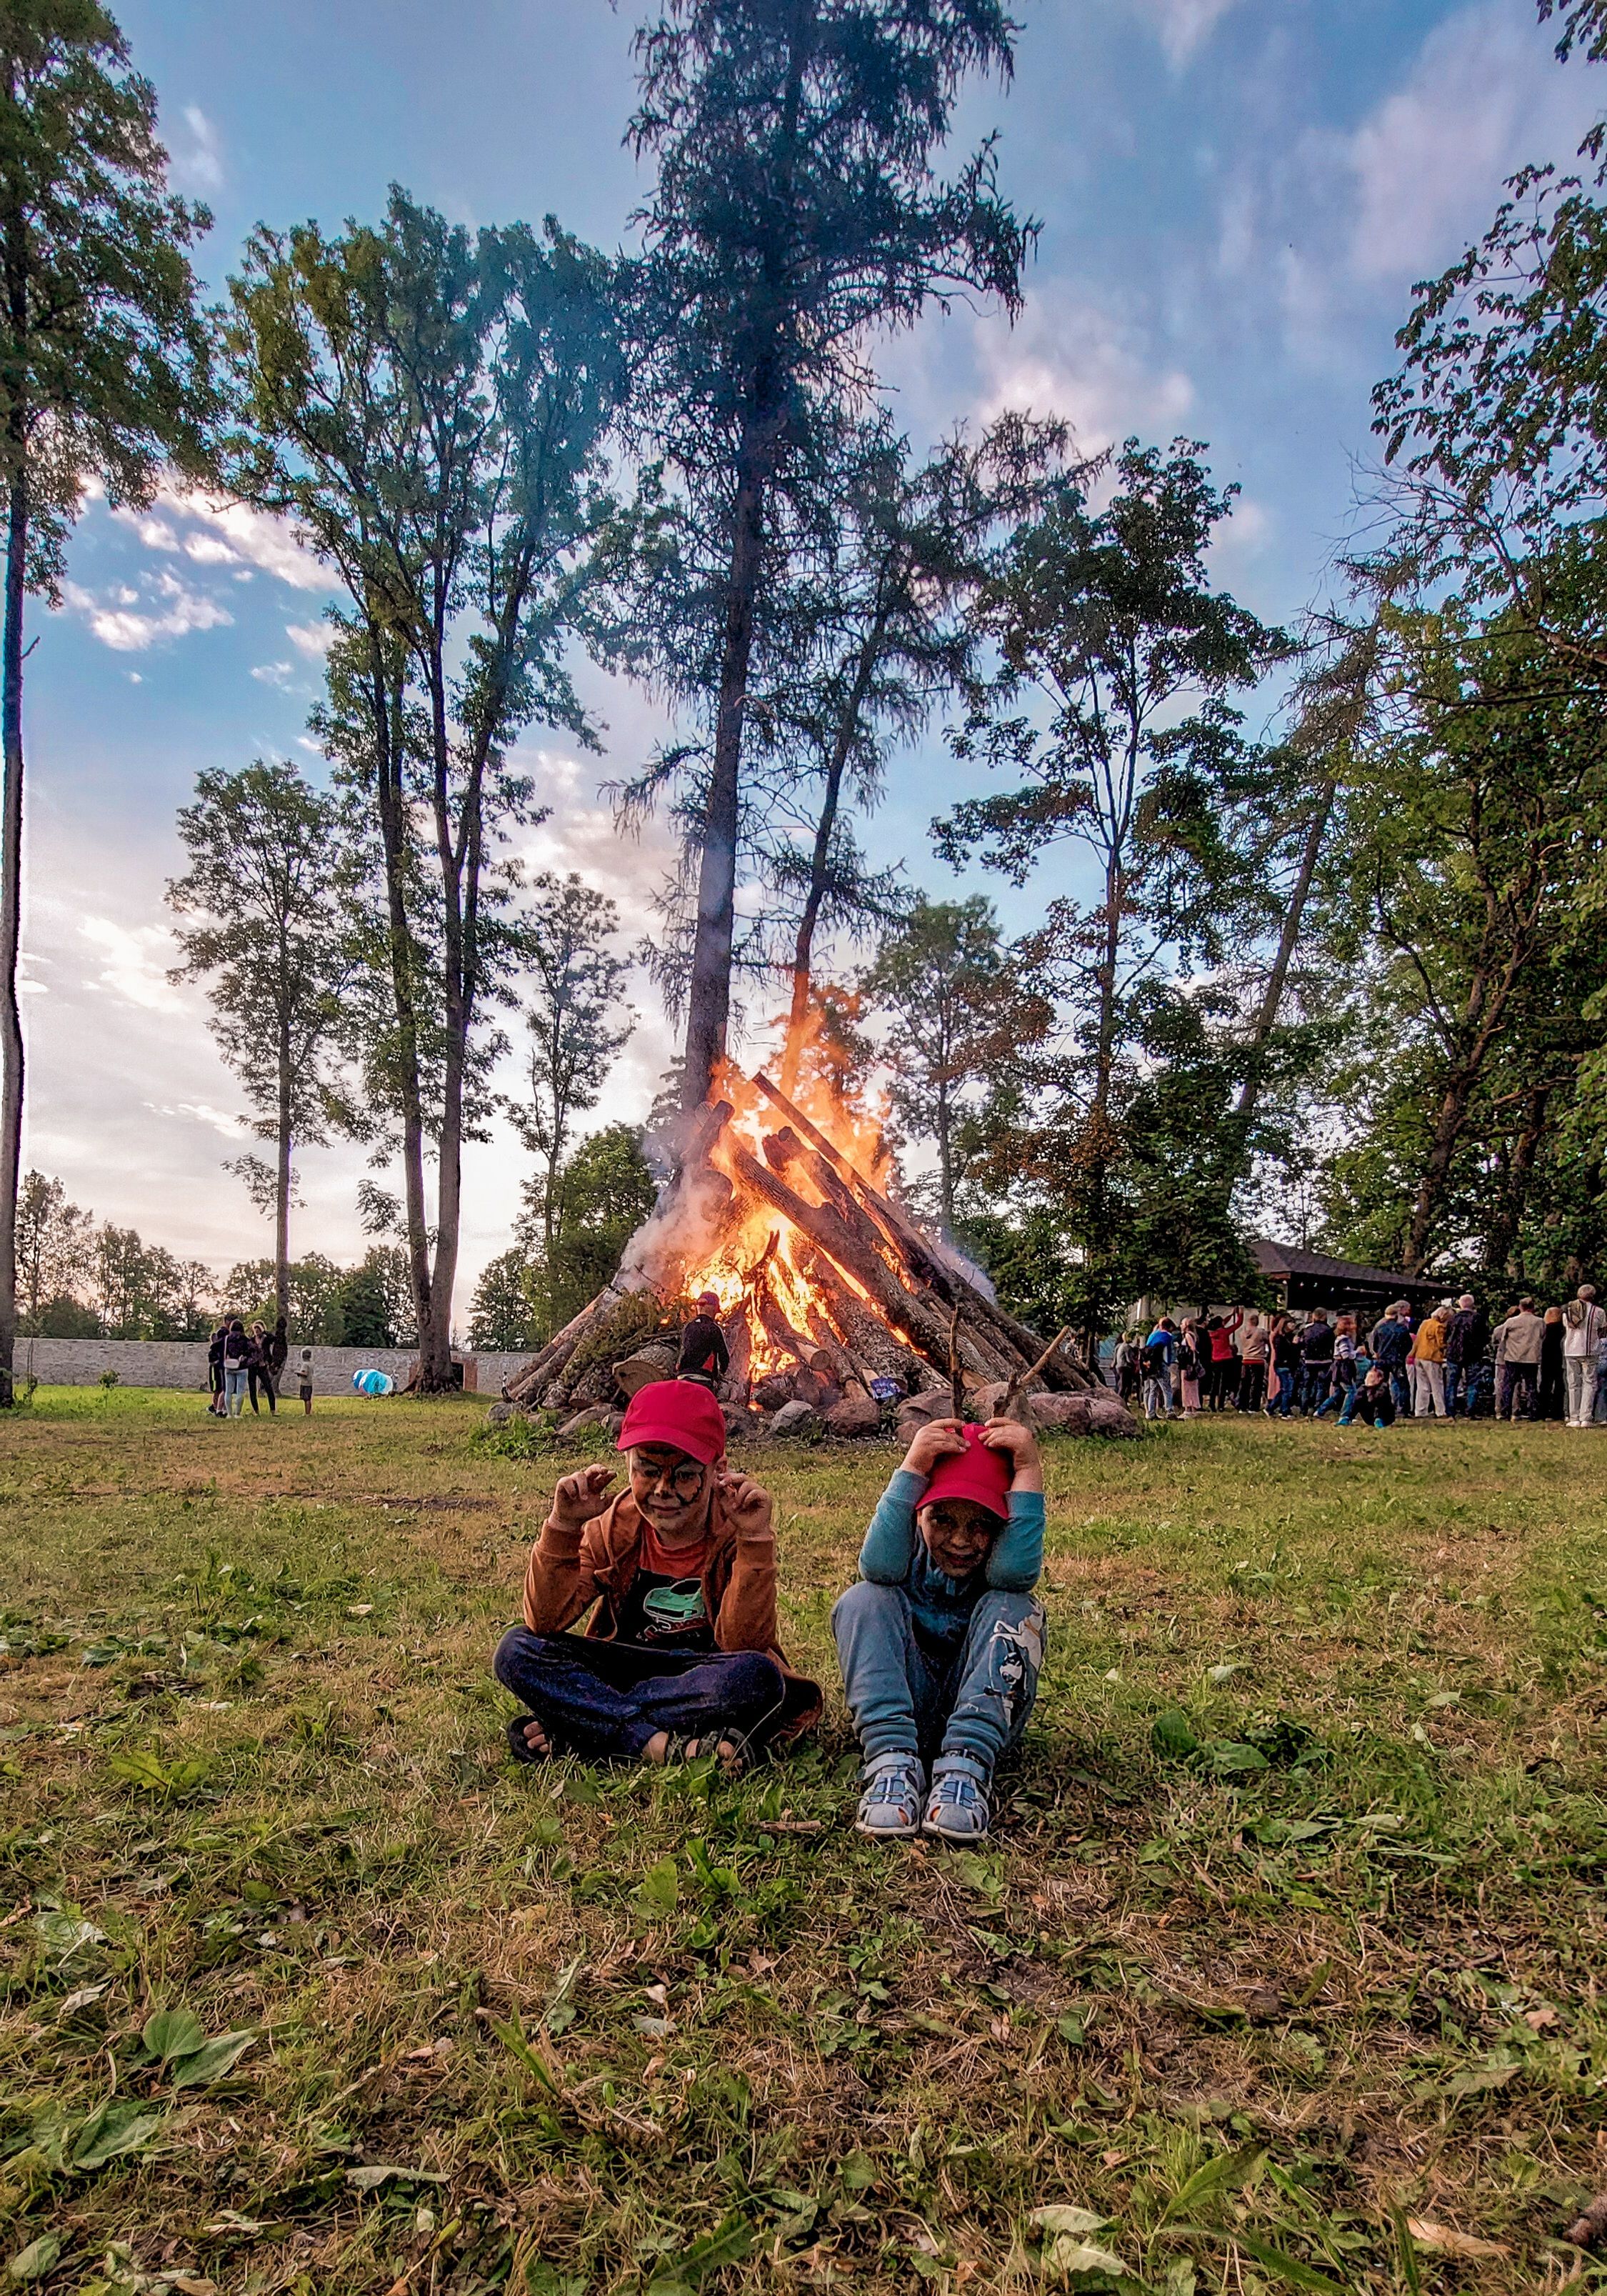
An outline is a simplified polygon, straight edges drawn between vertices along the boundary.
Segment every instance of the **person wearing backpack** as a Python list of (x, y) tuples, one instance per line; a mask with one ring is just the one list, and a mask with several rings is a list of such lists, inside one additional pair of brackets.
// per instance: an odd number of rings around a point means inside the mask
[(1172, 1372), (1177, 1352), (1175, 1328), (1169, 1316), (1160, 1316), (1144, 1344), (1144, 1406), (1147, 1419), (1170, 1417), (1173, 1408)]
[(1566, 1420), (1570, 1428), (1590, 1425), (1594, 1411), (1596, 1358), (1607, 1324), (1607, 1315), (1596, 1303), (1595, 1287), (1584, 1283), (1563, 1310), (1562, 1353), (1566, 1395)]

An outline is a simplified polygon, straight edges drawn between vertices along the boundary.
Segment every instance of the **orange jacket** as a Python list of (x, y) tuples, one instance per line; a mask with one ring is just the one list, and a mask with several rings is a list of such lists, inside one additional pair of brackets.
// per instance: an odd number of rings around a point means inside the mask
[[(585, 1630), (587, 1636), (611, 1640), (617, 1636), (618, 1609), (637, 1573), (641, 1518), (627, 1489), (580, 1530), (559, 1524), (549, 1515), (529, 1555), (523, 1592), (523, 1617), (532, 1633), (563, 1633), (594, 1603), (595, 1610)], [(788, 1717), (777, 1738), (790, 1739), (814, 1725), (824, 1708), (819, 1686), (793, 1669), (780, 1647), (776, 1604), (775, 1540), (773, 1528), (739, 1540), (717, 1489), (713, 1502), (713, 1537), (702, 1577), (704, 1599), (718, 1651), (762, 1652), (772, 1659), (788, 1682)]]

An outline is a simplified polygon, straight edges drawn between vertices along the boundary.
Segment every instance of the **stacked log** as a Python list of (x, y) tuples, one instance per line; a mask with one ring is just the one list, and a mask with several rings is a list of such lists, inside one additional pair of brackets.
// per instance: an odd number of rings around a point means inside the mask
[[(857, 1395), (865, 1406), (892, 1381), (908, 1396), (940, 1384), (969, 1399), (988, 1391), (1083, 1393), (1099, 1390), (1062, 1334), (1049, 1343), (1000, 1308), (765, 1076), (752, 1080), (781, 1119), (761, 1137), (758, 1154), (730, 1127), (731, 1103), (722, 1101), (699, 1113), (680, 1177), (637, 1241), (637, 1259), (504, 1389), (509, 1403), (524, 1410), (611, 1400), (613, 1368), (594, 1341), (635, 1289), (661, 1284), (665, 1300), (697, 1283), (709, 1207), (721, 1233), (758, 1204), (774, 1215), (767, 1243), (742, 1274), (742, 1295), (721, 1320), (732, 1359), (723, 1399), (771, 1412), (792, 1405), (830, 1414)], [(787, 1259), (811, 1295), (803, 1330), (775, 1277), (783, 1235)], [(640, 1333), (621, 1353), (635, 1368), (644, 1339)], [(700, 1246), (686, 1254), (681, 1228), (700, 1235)], [(771, 1369), (754, 1378), (754, 1349)], [(678, 1217), (694, 1207), (704, 1221)], [(660, 1250), (661, 1269), (644, 1256)]]

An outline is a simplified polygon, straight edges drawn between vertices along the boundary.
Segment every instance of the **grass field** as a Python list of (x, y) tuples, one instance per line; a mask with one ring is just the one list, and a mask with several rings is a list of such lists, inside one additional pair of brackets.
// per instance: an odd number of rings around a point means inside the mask
[[(1607, 1707), (1607, 1439), (1551, 1429), (1193, 1424), (1116, 1446), (1061, 1444), (1050, 1456), (1051, 1652), (1034, 1726), (986, 1854), (875, 1850), (851, 1833), (853, 1762), (839, 1698), (811, 1751), (733, 1787), (705, 1775), (514, 1771), (488, 1663), (557, 1463), (488, 1453), (473, 1405), (352, 1404), (220, 1428), (188, 1397), (50, 1390), (0, 1427), (0, 2284), (396, 2296), (642, 2292), (1107, 2286), (1165, 2292), (1607, 2288), (1607, 2271), (1562, 2237), (1607, 2176), (1603, 1734)], [(827, 1620), (890, 1456), (806, 1448), (763, 1456), (779, 1505), (788, 1646), (832, 1682)]]

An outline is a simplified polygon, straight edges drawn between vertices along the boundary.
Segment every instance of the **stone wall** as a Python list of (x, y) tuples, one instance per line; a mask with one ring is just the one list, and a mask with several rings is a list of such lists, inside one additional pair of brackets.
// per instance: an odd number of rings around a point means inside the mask
[[(207, 1347), (204, 1341), (148, 1341), (21, 1338), (15, 1348), (18, 1378), (36, 1377), (41, 1384), (94, 1385), (107, 1369), (115, 1370), (120, 1385), (206, 1391)], [(358, 1370), (374, 1368), (389, 1374), (399, 1386), (405, 1383), (416, 1359), (416, 1350), (314, 1348), (315, 1394), (329, 1396), (352, 1393), (352, 1376)], [(528, 1351), (464, 1356), (465, 1387), (495, 1400), (506, 1381), (529, 1359)], [(283, 1384), (293, 1393), (296, 1388), (299, 1351), (292, 1349)]]

